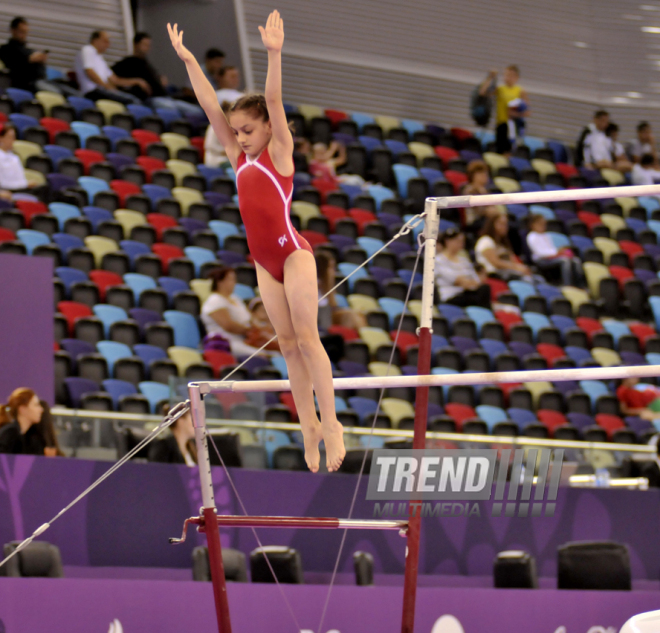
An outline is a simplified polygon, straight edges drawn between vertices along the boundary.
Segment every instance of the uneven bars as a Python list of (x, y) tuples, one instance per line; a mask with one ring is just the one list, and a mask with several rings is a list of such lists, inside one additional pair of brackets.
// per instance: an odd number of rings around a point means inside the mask
[[(333, 380), (334, 390), (343, 390), (373, 388), (417, 387), (422, 386), (434, 387), (439, 386), (501, 384), (548, 381), (553, 382), (576, 380), (605, 380), (631, 378), (647, 378), (660, 376), (660, 365), (647, 365), (643, 366), (627, 366), (516, 371), (510, 372), (464, 373), (428, 375), (388, 376), (372, 376), (353, 378), (338, 378)], [(260, 381), (215, 381), (190, 383), (199, 386), (201, 394), (231, 392), (261, 392), (290, 391), (290, 382), (286, 380), (264, 380)]]
[(643, 185), (585, 189), (573, 189), (533, 192), (525, 192), (445, 197), (435, 198), (439, 210), (445, 209), (514, 204), (526, 204), (580, 200), (603, 199), (621, 197), (660, 196), (660, 185)]
[[(408, 521), (396, 520), (342, 519), (330, 517), (303, 517), (281, 516), (249, 516), (217, 515), (217, 522), (219, 526), (226, 527), (300, 528), (327, 529), (353, 529), (376, 530), (406, 530)], [(190, 523), (202, 522), (191, 519)]]

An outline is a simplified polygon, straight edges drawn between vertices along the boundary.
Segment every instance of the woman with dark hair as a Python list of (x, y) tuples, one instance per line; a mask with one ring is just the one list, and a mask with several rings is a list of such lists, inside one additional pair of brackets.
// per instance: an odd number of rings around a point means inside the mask
[(440, 301), (463, 307), (468, 306), (478, 306), (490, 309), (490, 287), (482, 281), (469, 258), (464, 252), (465, 242), (465, 235), (456, 229), (450, 228), (438, 239), (438, 253), (436, 257), (435, 278), (440, 296)]
[(26, 388), (18, 388), (13, 391), (6, 405), (0, 406), (0, 453), (41, 455), (45, 454), (46, 443), (39, 425), (43, 415), (44, 411), (39, 399), (33, 390)]
[(486, 219), (481, 235), (475, 246), (475, 255), (477, 263), (483, 267), (487, 274), (499, 277), (505, 280), (523, 278), (531, 281), (532, 275), (530, 269), (519, 260), (513, 250), (508, 236), (509, 230), (508, 218), (506, 214), (499, 214)]
[(211, 272), (209, 276), (212, 283), (211, 294), (204, 303), (201, 310), (201, 319), (209, 335), (218, 334), (228, 340), (233, 355), (250, 355), (257, 351), (257, 348), (250, 346), (244, 340), (251, 327), (251, 320), (250, 313), (242, 299), (234, 294), (236, 283), (236, 273), (232, 268), (222, 267)]
[(60, 456), (65, 456), (60, 447), (53, 421), (52, 415), (48, 403), (44, 400), (40, 400), (40, 402), (43, 412), (41, 419), (38, 425), (39, 430), (43, 438), (45, 445), (44, 454), (49, 457)]
[[(472, 160), (467, 167), (467, 173), (468, 181), (464, 187), (462, 193), (464, 195), (484, 195), (489, 193), (488, 186), (490, 179), (490, 174), (488, 166), (483, 160)], [(500, 213), (500, 209), (494, 205), (479, 207), (467, 207), (465, 210), (465, 224), (468, 230), (478, 234), (487, 218)]]
[[(188, 412), (170, 426), (171, 434), (164, 438), (154, 441), (151, 445), (148, 452), (148, 461), (153, 462), (180, 464), (185, 464), (189, 466), (195, 466), (197, 463), (197, 455), (196, 446), (194, 440), (195, 435), (190, 412)], [(163, 407), (163, 416), (167, 415), (170, 408), (168, 404)]]

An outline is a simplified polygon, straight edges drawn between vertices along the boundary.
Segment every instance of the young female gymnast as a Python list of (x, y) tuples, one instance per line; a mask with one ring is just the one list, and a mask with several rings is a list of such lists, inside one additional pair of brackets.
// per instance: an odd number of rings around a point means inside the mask
[[(194, 57), (182, 42), (183, 32), (167, 24), (172, 44), (181, 60), (185, 62), (195, 93), (227, 155), (236, 175), (240, 211), (245, 226), (248, 243), (255, 262), (260, 293), (275, 330), (287, 365), (291, 387), (304, 439), (306, 463), (312, 472), (318, 471), (320, 458), (318, 446), (322, 439), (325, 444), (328, 471), (337, 471), (344, 457), (343, 428), (336, 417), (331, 365), (320, 340), (317, 326), (318, 296), (316, 264), (311, 248), (292, 226), (289, 217), (293, 186), (293, 138), (288, 126), (281, 94), (281, 52), (284, 39), (283, 22), (278, 11), (273, 11), (269, 16), (265, 27), (258, 27), (268, 54), (268, 70), (264, 95), (249, 95), (238, 100), (231, 107), (226, 118), (219, 104), (214, 90)], [(316, 415), (314, 391), (318, 400), (322, 421)]]

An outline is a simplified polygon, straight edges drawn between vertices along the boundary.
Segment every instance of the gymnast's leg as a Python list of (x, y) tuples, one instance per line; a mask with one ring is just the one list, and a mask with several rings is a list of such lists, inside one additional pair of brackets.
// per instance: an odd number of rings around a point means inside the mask
[(321, 417), (321, 423), (326, 451), (326, 462), (329, 471), (336, 471), (340, 466), (346, 453), (343, 438), (343, 428), (336, 416), (331, 364), (327, 354), (320, 340), (317, 323), (318, 311), (318, 286), (316, 264), (312, 253), (301, 248), (289, 255), (284, 264), (284, 289), (287, 299), (297, 344), (312, 382), (318, 400)]
[(269, 317), (278, 336), (281, 351), (286, 361), (291, 387), (304, 439), (306, 463), (312, 472), (318, 472), (320, 457), (318, 445), (323, 438), (321, 425), (316, 414), (312, 382), (297, 342), (283, 285), (275, 279), (262, 267), (256, 262), (256, 268), (260, 293)]

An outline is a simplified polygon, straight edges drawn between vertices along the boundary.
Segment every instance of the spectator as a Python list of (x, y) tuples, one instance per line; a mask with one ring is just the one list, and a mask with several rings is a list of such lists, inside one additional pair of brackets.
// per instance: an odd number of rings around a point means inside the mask
[[(509, 154), (512, 148), (512, 143), (519, 137), (524, 135), (524, 127), (525, 119), (529, 114), (529, 101), (526, 91), (518, 84), (520, 73), (518, 66), (510, 65), (504, 70), (503, 77), (504, 84), (496, 87), (496, 152), (503, 154)], [(490, 78), (492, 84), (497, 76), (495, 71), (491, 71)]]
[(650, 185), (660, 183), (660, 171), (656, 167), (655, 161), (653, 155), (644, 153), (639, 164), (634, 164), (632, 170), (632, 181), (633, 185)]
[(615, 123), (611, 122), (606, 129), (605, 133), (609, 140), (610, 146), (611, 162), (612, 160), (611, 168), (615, 169), (624, 174), (630, 172), (632, 168), (632, 164), (626, 155), (625, 150), (622, 144), (618, 142), (619, 126)]
[(272, 337), (276, 334), (261, 298), (255, 297), (250, 302), (248, 306), (251, 315), (250, 324), (250, 328), (246, 337), (246, 343), (256, 348), (260, 348), (265, 345), (265, 349), (271, 351), (281, 351), (277, 340), (269, 342)]
[[(0, 189), (8, 190), (13, 198), (14, 194), (25, 193), (30, 193), (39, 197), (47, 201), (49, 194), (48, 186), (44, 185), (38, 186), (33, 183), (28, 182), (20, 157), (13, 152), (13, 147), (16, 140), (16, 128), (10, 124), (5, 124), (0, 131)], [(6, 199), (6, 193), (2, 197)]]
[(593, 122), (583, 129), (577, 143), (575, 155), (575, 163), (577, 167), (585, 165), (593, 165), (595, 161), (603, 161), (608, 164), (611, 160), (611, 156), (609, 150), (609, 142), (605, 134), (605, 132), (610, 122), (609, 113), (604, 110), (599, 110), (594, 113)]
[(337, 301), (336, 292), (332, 291), (327, 297), (323, 298), (336, 284), (336, 261), (331, 255), (324, 251), (320, 250), (315, 254), (319, 292), (319, 327), (326, 330), (333, 325), (339, 325), (354, 329), (358, 329), (367, 325), (367, 321), (365, 315), (353, 309), (340, 307)]
[(498, 215), (487, 218), (479, 238), (475, 246), (476, 263), (482, 266), (488, 275), (496, 276), (506, 280), (520, 278), (531, 279), (531, 270), (520, 261), (512, 250), (511, 243), (508, 236), (509, 231), (508, 216), (503, 213)]
[(465, 235), (456, 228), (450, 228), (443, 233), (438, 242), (438, 253), (436, 257), (435, 279), (439, 292), (441, 302), (463, 307), (472, 305), (490, 309), (490, 286), (484, 283), (464, 250), (465, 246)]
[(236, 284), (236, 274), (234, 270), (228, 267), (222, 267), (212, 272), (209, 276), (212, 281), (212, 292), (202, 306), (201, 317), (208, 334), (219, 334), (229, 341), (231, 352), (235, 355), (251, 355), (258, 349), (246, 343), (245, 339), (251, 327), (251, 318), (250, 313), (244, 303), (234, 292)]
[[(193, 466), (197, 465), (197, 452), (194, 440), (195, 434), (191, 415), (189, 411), (170, 426), (171, 434), (165, 438), (156, 440), (149, 446), (148, 461)], [(165, 405), (163, 409), (163, 417), (169, 413), (169, 405)]]
[[(463, 195), (480, 195), (489, 194), (488, 187), (490, 179), (489, 169), (486, 163), (481, 160), (472, 160), (467, 167), (467, 173), (468, 181), (462, 190)], [(502, 211), (496, 206), (491, 205), (480, 207), (469, 207), (465, 209), (465, 224), (468, 231), (475, 233), (479, 233), (486, 219), (491, 216), (497, 215)]]
[(628, 147), (628, 153), (633, 163), (639, 163), (645, 154), (650, 154), (653, 158), (655, 166), (658, 163), (657, 152), (654, 138), (651, 126), (648, 122), (642, 121), (637, 126), (637, 138), (630, 143)]
[(309, 170), (311, 175), (315, 177), (330, 181), (339, 182), (337, 178), (337, 169), (345, 164), (347, 155), (346, 147), (341, 143), (337, 141), (332, 141), (329, 146), (324, 143), (320, 142), (313, 144), (311, 151), (311, 159), (309, 162)]
[(495, 97), (496, 87), (497, 70), (491, 70), (484, 81), (475, 88), (474, 88), (470, 98), (470, 114), (477, 126), (485, 128), (488, 124), (491, 118), (493, 102)]
[(90, 43), (83, 46), (76, 56), (75, 63), (75, 70), (79, 86), (84, 96), (92, 100), (105, 99), (114, 100), (124, 104), (141, 103), (139, 98), (120, 89), (141, 88), (146, 95), (151, 95), (151, 87), (144, 79), (135, 77), (131, 78), (118, 77), (109, 67), (103, 55), (110, 45), (110, 39), (106, 31), (98, 30), (91, 34)]
[(44, 440), (45, 446), (44, 452), (45, 456), (53, 457), (54, 456), (65, 456), (60, 446), (49, 405), (45, 400), (40, 400), (40, 402), (43, 412), (39, 425), (39, 429)]
[(650, 421), (660, 418), (660, 391), (656, 388), (649, 384), (646, 389), (640, 390), (636, 388), (640, 381), (639, 378), (626, 378), (621, 381), (616, 393), (619, 400), (621, 411), (625, 416), (636, 416)]
[(46, 444), (39, 426), (44, 410), (35, 392), (28, 388), (18, 388), (13, 391), (6, 405), (0, 407), (0, 453), (41, 455), (45, 454)]
[(146, 59), (151, 47), (151, 36), (145, 32), (137, 32), (133, 39), (133, 54), (123, 58), (112, 66), (112, 71), (117, 77), (122, 79), (139, 78), (148, 84), (149, 92), (145, 91), (144, 87), (138, 84), (132, 86), (127, 90), (142, 100), (152, 97), (159, 97), (166, 96), (167, 77), (160, 75), (153, 65)]
[(217, 81), (224, 65), (225, 55), (223, 51), (217, 48), (209, 48), (205, 54), (205, 63), (203, 69), (204, 73), (213, 86), (218, 86)]
[(240, 84), (240, 70), (234, 66), (225, 66), (218, 71), (217, 78), (217, 84), (219, 88), (216, 93), (218, 98), (218, 102), (222, 105), (226, 101), (233, 103), (245, 94), (238, 89)]
[[(211, 125), (207, 126), (204, 142), (204, 164), (209, 167), (218, 167), (228, 161), (224, 146), (220, 142)], [(231, 102), (225, 101), (221, 104), (224, 113), (227, 114), (228, 110), (231, 106)]]
[(35, 51), (27, 46), (27, 39), (29, 35), (29, 23), (24, 17), (15, 17), (10, 24), (11, 37), (0, 49), (0, 59), (9, 70), (10, 80), (13, 87), (31, 91), (45, 90), (62, 94), (75, 95), (80, 94), (75, 89), (62, 84), (46, 81), (46, 65), (48, 58), (48, 51)]
[(561, 275), (562, 284), (566, 286), (578, 286), (582, 279), (582, 269), (580, 259), (574, 256), (572, 250), (567, 248), (557, 249), (550, 236), (546, 233), (547, 223), (546, 218), (539, 214), (534, 214), (528, 220), (530, 231), (527, 236), (527, 243), (530, 250), (533, 262), (543, 275), (559, 271)]

